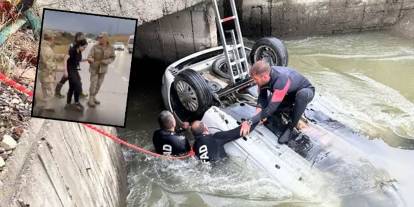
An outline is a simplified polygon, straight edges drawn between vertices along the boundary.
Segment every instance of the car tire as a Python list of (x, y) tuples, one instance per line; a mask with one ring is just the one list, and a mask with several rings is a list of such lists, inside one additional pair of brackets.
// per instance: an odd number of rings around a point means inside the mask
[(212, 68), (214, 73), (223, 78), (230, 79), (231, 77), (228, 72), (229, 67), (228, 66), (227, 61), (225, 57), (221, 58), (220, 58), (214, 61), (213, 64)]
[(186, 69), (180, 73), (176, 76), (171, 88), (171, 99), (172, 109), (182, 121), (190, 121), (197, 120), (201, 119), (204, 114), (213, 104), (213, 95), (205, 79), (197, 72), (191, 69)]
[(279, 66), (287, 66), (288, 64), (288, 53), (287, 49), (282, 41), (277, 38), (273, 37), (265, 37), (256, 41), (250, 53), (250, 62), (252, 65), (259, 60), (265, 58), (266, 61), (272, 66), (276, 65)]

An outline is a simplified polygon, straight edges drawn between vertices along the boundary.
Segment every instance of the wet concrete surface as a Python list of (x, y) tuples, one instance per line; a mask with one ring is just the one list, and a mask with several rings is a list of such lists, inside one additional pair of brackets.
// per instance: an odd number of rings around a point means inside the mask
[[(116, 57), (115, 61), (110, 65), (100, 90), (96, 97), (101, 103), (95, 107), (88, 107), (87, 102), (89, 97), (80, 99), (80, 103), (85, 107), (83, 112), (77, 111), (73, 106), (65, 109), (67, 92), (69, 87), (69, 82), (66, 82), (63, 87), (61, 93), (66, 96), (60, 99), (55, 97), (52, 100), (55, 112), (45, 111), (41, 109), (44, 103), (41, 103), (42, 95), (41, 87), (38, 79), (37, 81), (35, 95), (35, 104), (32, 115), (36, 117), (57, 119), (61, 120), (85, 122), (105, 125), (124, 126), (129, 81), (132, 55), (127, 50), (121, 51), (115, 51)], [(81, 67), (80, 74), (82, 82), (82, 88), (85, 93), (89, 94), (90, 79), (89, 66), (88, 62), (82, 62)], [(91, 43), (83, 53), (83, 57), (86, 58), (92, 46)], [(63, 74), (58, 72), (56, 76), (58, 81), (59, 81)], [(74, 101), (72, 98), (72, 104)]]

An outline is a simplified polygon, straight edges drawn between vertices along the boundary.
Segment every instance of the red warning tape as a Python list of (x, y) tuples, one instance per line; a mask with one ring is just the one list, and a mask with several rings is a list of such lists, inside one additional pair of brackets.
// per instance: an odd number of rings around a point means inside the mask
[[(151, 151), (145, 149), (141, 147), (127, 142), (118, 137), (90, 124), (81, 123), (81, 124), (90, 129), (112, 140), (117, 143), (125, 146), (135, 151), (143, 153), (155, 157), (167, 159), (185, 159), (191, 157), (195, 155), (194, 151), (192, 149), (188, 154), (181, 156), (167, 156), (155, 153)], [(21, 92), (31, 97), (33, 96), (33, 92), (22, 85), (18, 83), (4, 75), (5, 74), (0, 73), (0, 81), (3, 82), (11, 87), (12, 87)]]
[(22, 93), (23, 93), (31, 97), (33, 96), (33, 92), (32, 91), (28, 89), (24, 86), (18, 83), (4, 75), (5, 74), (0, 73), (0, 81), (1, 81), (10, 86), (14, 88)]

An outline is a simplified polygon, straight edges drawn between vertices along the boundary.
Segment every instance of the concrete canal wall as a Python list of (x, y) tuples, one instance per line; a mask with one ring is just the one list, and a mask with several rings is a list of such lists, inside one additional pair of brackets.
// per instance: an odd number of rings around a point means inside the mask
[(318, 35), (326, 35), (342, 33), (349, 33), (373, 30), (380, 30), (389, 29), (396, 24), (406, 16), (414, 12), (414, 0), (237, 0), (238, 8), (244, 34), (246, 36), (258, 37), (271, 35), (282, 37)]
[(43, 8), (49, 8), (66, 10), (71, 11), (78, 11), (108, 15), (136, 18), (138, 19), (138, 25), (153, 21), (161, 18), (167, 15), (179, 12), (205, 1), (205, 0), (129, 0), (56, 0), (36, 0), (36, 5), (40, 14)]
[[(76, 206), (95, 207), (119, 207), (126, 206), (126, 200), (127, 190), (125, 165), (120, 146), (77, 123), (54, 121), (32, 118), (30, 127), (21, 137), (18, 147), (14, 150), (13, 155), (7, 161), (6, 167), (0, 174), (0, 207), (20, 207), (24, 206), (37, 207), (71, 207)], [(116, 129), (109, 127), (103, 127), (114, 134)]]
[(217, 46), (217, 33), (215, 19), (215, 15), (211, 3), (203, 3), (181, 11), (164, 17), (156, 21), (144, 24), (138, 27), (136, 37), (136, 47), (135, 49), (137, 57), (148, 57), (162, 60), (168, 62), (172, 62), (178, 59), (198, 51), (212, 47)]

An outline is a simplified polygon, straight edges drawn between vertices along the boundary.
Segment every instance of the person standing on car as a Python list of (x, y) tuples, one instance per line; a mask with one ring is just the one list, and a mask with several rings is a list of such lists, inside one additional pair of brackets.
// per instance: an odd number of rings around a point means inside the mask
[[(64, 74), (60, 80), (57, 84), (55, 88), (55, 96), (59, 98), (63, 98), (65, 96), (61, 94), (61, 90), (63, 86), (68, 80), (68, 73), (67, 68), (64, 73)], [(68, 53), (70, 53), (71, 48), (73, 47), (75, 43), (81, 40), (86, 39), (83, 33), (81, 32), (77, 32), (75, 35), (73, 43), (70, 44), (69, 47)], [(81, 97), (85, 98), (89, 95), (83, 93), (83, 90), (81, 90), (80, 98)]]
[(67, 68), (69, 84), (69, 88), (67, 96), (67, 104), (65, 108), (71, 104), (72, 99), (72, 95), (74, 96), (75, 104), (76, 109), (79, 111), (83, 111), (84, 107), (80, 104), (79, 99), (79, 97), (82, 91), (82, 85), (80, 76), (78, 71), (80, 70), (80, 63), (82, 60), (82, 52), (86, 49), (87, 45), (88, 45), (86, 39), (82, 39), (78, 41), (70, 48), (69, 53), (69, 58), (67, 61)]
[(176, 121), (172, 113), (166, 110), (165, 110), (160, 113), (158, 120), (161, 129), (156, 130), (153, 135), (153, 142), (155, 149), (155, 151), (159, 154), (171, 156), (175, 156), (185, 154), (191, 150), (190, 145), (186, 137), (182, 135), (182, 132), (188, 128), (189, 126), (188, 122), (184, 122), (182, 128), (184, 129), (176, 129)]
[(88, 61), (90, 64), (90, 91), (89, 89), (90, 94), (88, 104), (90, 107), (94, 107), (98, 104), (101, 102), (97, 100), (96, 97), (103, 82), (106, 73), (108, 69), (108, 65), (112, 63), (115, 59), (115, 54), (114, 49), (110, 43), (108, 35), (106, 32), (101, 32), (98, 37), (98, 44), (94, 45), (91, 49), (88, 56)]
[(227, 131), (223, 131), (212, 134), (210, 134), (207, 126), (201, 121), (196, 121), (192, 123), (191, 129), (193, 134), (195, 138), (195, 142), (193, 146), (194, 152), (198, 159), (205, 163), (217, 161), (224, 159), (227, 155), (224, 149), (224, 145), (229, 142), (237, 139), (241, 137), (246, 135), (248, 133), (241, 134), (241, 127), (253, 126), (249, 128), (250, 131), (254, 129), (257, 124), (253, 124), (246, 122), (248, 121), (243, 121), (241, 125), (233, 129)]
[[(285, 144), (291, 139), (294, 128), (298, 123), (308, 104), (314, 97), (315, 89), (308, 79), (292, 68), (286, 67), (274, 66), (270, 67), (269, 64), (262, 60), (260, 60), (253, 65), (250, 71), (250, 76), (258, 86), (259, 90), (257, 113), (254, 117), (251, 118), (251, 123), (254, 124), (258, 123), (277, 113), (277, 110), (280, 105), (288, 106), (293, 108), (293, 112), (290, 116), (291, 120), (287, 125), (285, 130), (278, 140), (279, 144)], [(241, 133), (247, 133), (249, 130), (249, 125), (241, 128)]]
[(43, 40), (41, 44), (41, 50), (38, 69), (39, 69), (39, 78), (41, 85), (43, 100), (45, 104), (43, 109), (52, 112), (56, 111), (55, 110), (52, 105), (53, 91), (54, 85), (56, 81), (56, 71), (59, 70), (58, 66), (61, 62), (63, 67), (64, 58), (67, 58), (67, 55), (61, 54), (55, 54), (52, 48), (54, 44), (55, 34), (51, 32), (46, 32), (43, 36)]

